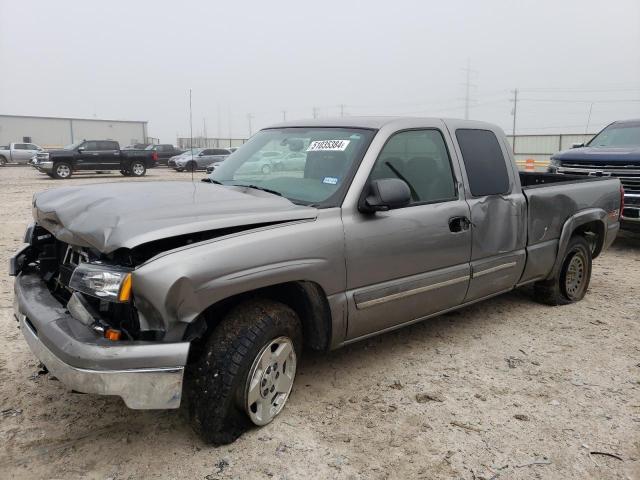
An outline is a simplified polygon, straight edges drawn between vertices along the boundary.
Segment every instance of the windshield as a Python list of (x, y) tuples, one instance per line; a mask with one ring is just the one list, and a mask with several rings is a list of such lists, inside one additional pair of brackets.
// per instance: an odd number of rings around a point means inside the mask
[(628, 122), (630, 123), (613, 124), (607, 127), (589, 142), (588, 146), (595, 147), (619, 147), (640, 146), (640, 122)]
[(338, 205), (375, 132), (370, 130), (345, 128), (314, 127), (306, 128), (269, 129), (258, 132), (240, 149), (233, 153), (213, 171), (209, 178), (224, 185), (250, 185), (276, 192), (296, 203), (311, 204), (318, 206), (334, 206)]
[(73, 150), (83, 143), (84, 141), (85, 140), (81, 140), (74, 143), (67, 145), (62, 148), (65, 150)]

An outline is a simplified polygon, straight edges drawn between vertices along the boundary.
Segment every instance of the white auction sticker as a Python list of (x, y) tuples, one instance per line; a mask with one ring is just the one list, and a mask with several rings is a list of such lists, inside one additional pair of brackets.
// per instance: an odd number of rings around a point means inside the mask
[(345, 151), (351, 140), (324, 140), (320, 141), (312, 141), (306, 151), (308, 152), (317, 151)]

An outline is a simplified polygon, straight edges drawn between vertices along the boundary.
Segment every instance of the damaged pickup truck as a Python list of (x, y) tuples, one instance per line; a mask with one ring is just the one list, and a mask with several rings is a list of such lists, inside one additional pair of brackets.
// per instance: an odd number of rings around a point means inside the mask
[[(157, 182), (106, 184), (52, 189), (33, 196), (33, 223), (26, 232), (24, 246), (10, 261), (10, 273), (15, 276), (15, 315), (29, 347), (54, 376), (75, 391), (120, 396), (130, 409), (178, 408), (184, 395), (192, 423), (205, 440), (218, 444), (231, 442), (252, 425), (265, 425), (281, 412), (290, 395), (303, 349), (329, 350), (429, 318), (532, 283), (534, 298), (551, 305), (581, 301), (588, 289), (593, 259), (612, 243), (619, 228), (621, 191), (619, 179), (518, 172), (504, 134), (497, 126), (473, 121), (407, 118), (349, 118), (280, 124), (257, 133), (202, 182)], [(297, 162), (282, 170), (255, 168), (251, 161), (266, 151), (296, 152)]]

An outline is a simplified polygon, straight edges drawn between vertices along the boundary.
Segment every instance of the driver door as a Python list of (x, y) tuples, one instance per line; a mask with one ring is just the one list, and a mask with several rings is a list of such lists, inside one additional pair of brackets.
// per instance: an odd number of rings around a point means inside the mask
[(78, 147), (78, 150), (76, 156), (76, 163), (75, 168), (81, 170), (95, 170), (99, 169), (99, 158), (100, 156), (98, 148), (98, 142), (94, 141), (86, 141)]
[(448, 153), (453, 150), (439, 128), (400, 131), (391, 136), (382, 150), (370, 174), (370, 179), (399, 178), (409, 184), (412, 194), (412, 201), (408, 206), (374, 214), (354, 213), (343, 218), (345, 233), (347, 273), (347, 293), (349, 308), (347, 340), (351, 340), (400, 325), (458, 305), (463, 302), (470, 280), (471, 233), (468, 221), (469, 209), (464, 197), (458, 172)]

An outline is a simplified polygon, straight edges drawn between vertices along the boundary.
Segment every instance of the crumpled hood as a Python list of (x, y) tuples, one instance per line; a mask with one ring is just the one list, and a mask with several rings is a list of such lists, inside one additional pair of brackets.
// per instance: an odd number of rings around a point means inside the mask
[(121, 248), (131, 248), (152, 241), (186, 234), (245, 225), (312, 219), (318, 215), (315, 208), (296, 205), (284, 198), (254, 189), (222, 186), (201, 182), (133, 182), (129, 183), (110, 183), (52, 189), (35, 194), (33, 204), (33, 216), (36, 222), (54, 234), (59, 240), (75, 245), (94, 248), (103, 253), (109, 253)]
[(635, 162), (640, 161), (640, 146), (630, 147), (588, 147), (576, 148), (559, 152), (550, 158), (562, 161), (606, 161), (614, 163)]

